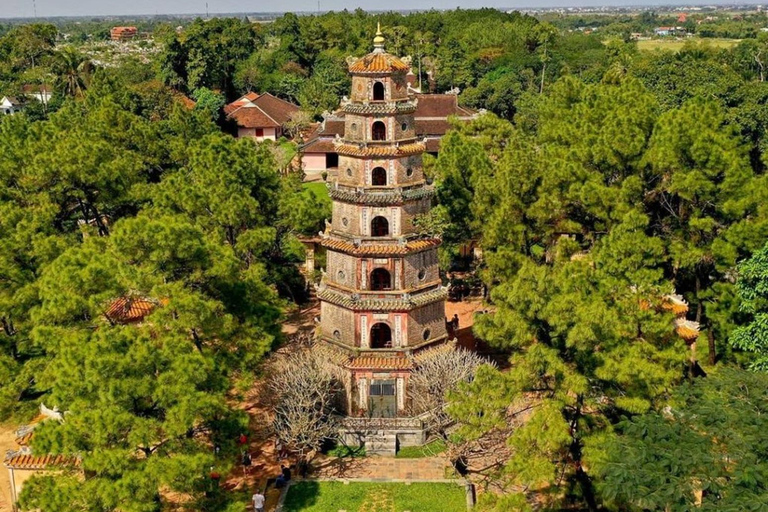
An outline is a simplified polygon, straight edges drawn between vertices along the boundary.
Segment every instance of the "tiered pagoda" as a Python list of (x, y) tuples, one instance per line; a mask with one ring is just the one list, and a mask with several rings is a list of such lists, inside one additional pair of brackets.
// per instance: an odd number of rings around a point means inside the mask
[(426, 184), (422, 167), (423, 142), (416, 137), (414, 121), (415, 99), (409, 97), (406, 80), (409, 65), (384, 51), (384, 39), (379, 29), (374, 40), (373, 52), (353, 62), (349, 68), (352, 79), (352, 95), (341, 103), (345, 121), (344, 138), (336, 139), (335, 146), (340, 159), (338, 177), (328, 185), (333, 203), (332, 220), (321, 234), (320, 244), (327, 249), (326, 273), (318, 290), (321, 307), (319, 342), (339, 356), (335, 361), (347, 371), (347, 415), (357, 421), (391, 418), (390, 425), (406, 424), (395, 419), (408, 417), (408, 382), (414, 353), (446, 341), (445, 308), (446, 293), (439, 275), (437, 251), (440, 240), (419, 235), (413, 219), (430, 210), (433, 188)]

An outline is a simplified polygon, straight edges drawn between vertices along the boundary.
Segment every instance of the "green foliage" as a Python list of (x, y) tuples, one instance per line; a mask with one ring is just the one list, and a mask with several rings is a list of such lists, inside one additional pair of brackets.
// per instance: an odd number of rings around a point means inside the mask
[[(0, 175), (6, 185), (0, 193), (0, 327), (0, 413), (3, 417), (35, 408), (42, 401), (68, 411), (64, 422), (46, 422), (35, 434), (34, 449), (38, 452), (81, 456), (85, 479), (66, 472), (57, 478), (37, 477), (26, 485), (21, 504), (28, 509), (157, 511), (162, 503), (161, 489), (180, 493), (197, 509), (224, 507), (240, 498), (210, 492), (209, 467), (225, 472), (237, 454), (234, 439), (245, 428), (243, 414), (232, 410), (226, 395), (239, 383), (252, 379), (265, 353), (278, 342), (283, 303), (277, 290), (290, 294), (297, 285), (293, 234), (308, 228), (319, 200), (305, 196), (299, 182), (280, 179), (270, 147), (220, 134), (207, 112), (189, 111), (177, 104), (172, 93), (157, 83), (127, 88), (116, 83), (112, 74), (97, 73), (88, 89), (44, 120), (34, 122), (25, 116), (7, 116), (0, 120), (1, 146)], [(114, 300), (124, 296), (153, 303), (152, 312), (139, 323), (126, 323), (106, 313)], [(222, 448), (217, 460), (212, 456), (211, 442)], [(286, 210), (305, 211), (292, 217), (283, 215)]]
[(765, 374), (753, 374), (730, 368), (683, 386), (675, 394), (672, 407), (663, 413), (652, 413), (619, 423), (615, 434), (591, 441), (585, 456), (600, 482), (598, 488), (610, 510), (680, 511), (694, 509), (708, 511), (766, 510), (768, 491), (766, 487), (768, 446), (764, 434), (766, 427), (766, 394), (768, 390), (768, 379)]
[(432, 483), (414, 482), (407, 485), (400, 483), (377, 483), (355, 482), (350, 483), (319, 481), (302, 481), (291, 486), (286, 496), (284, 508), (288, 512), (335, 512), (340, 509), (351, 510), (358, 510), (362, 507), (379, 507), (382, 503), (392, 510), (416, 510), (424, 512), (458, 512), (466, 510), (466, 499), (463, 486), (450, 483)]
[(219, 119), (226, 101), (222, 94), (212, 91), (207, 88), (203, 87), (194, 90), (191, 95), (195, 102), (195, 108), (208, 114), (213, 121), (215, 121)]
[(751, 353), (753, 357), (750, 363), (751, 367), (764, 372), (768, 371), (768, 243), (750, 258), (740, 263), (737, 268), (738, 278), (736, 289), (740, 300), (740, 307), (742, 311), (749, 315), (750, 321), (745, 325), (739, 326), (733, 330), (730, 341), (734, 347)]

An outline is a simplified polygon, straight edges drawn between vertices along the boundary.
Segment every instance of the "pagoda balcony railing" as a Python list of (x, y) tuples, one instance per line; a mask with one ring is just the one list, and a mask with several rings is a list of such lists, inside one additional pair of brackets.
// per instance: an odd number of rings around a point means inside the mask
[(353, 294), (360, 299), (381, 299), (410, 297), (412, 295), (436, 289), (441, 286), (441, 281), (439, 279), (423, 284), (417, 287), (407, 288), (397, 288), (381, 290), (367, 290), (344, 286), (329, 280), (323, 281), (327, 285)]
[(340, 142), (351, 145), (356, 145), (362, 148), (373, 147), (390, 146), (394, 145), (397, 146), (401, 144), (413, 144), (425, 141), (424, 137), (414, 136), (409, 137), (399, 138), (400, 139), (389, 138), (382, 140), (367, 139), (363, 140), (344, 139), (340, 139)]
[(413, 190), (419, 190), (427, 186), (425, 179), (411, 183), (407, 185), (369, 186), (353, 186), (341, 184), (338, 182), (334, 182), (334, 184), (327, 183), (329, 189), (361, 194), (363, 193), (370, 194), (377, 194), (386, 195), (406, 193)]
[(342, 428), (352, 431), (381, 430), (390, 430), (409, 429), (420, 430), (424, 428), (424, 423), (422, 419), (418, 417), (395, 417), (391, 418), (381, 417), (365, 417), (343, 417), (340, 421)]

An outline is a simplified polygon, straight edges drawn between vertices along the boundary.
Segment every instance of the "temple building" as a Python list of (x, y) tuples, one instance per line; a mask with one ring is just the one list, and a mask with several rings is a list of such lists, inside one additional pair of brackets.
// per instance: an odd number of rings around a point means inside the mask
[(332, 219), (318, 240), (327, 251), (327, 269), (318, 290), (321, 307), (318, 344), (334, 355), (334, 362), (344, 368), (347, 376), (346, 410), (349, 430), (364, 430), (373, 423), (387, 428), (378, 428), (379, 439), (391, 451), (398, 442), (402, 446), (422, 443), (424, 438), (418, 422), (409, 417), (408, 382), (415, 353), (446, 342), (445, 307), (446, 292), (441, 283), (437, 258), (438, 239), (421, 236), (413, 222), (416, 217), (429, 211), (434, 190), (426, 184), (422, 168), (422, 155), (426, 149), (425, 141), (416, 135), (414, 116), (416, 106), (407, 89), (406, 77), (409, 67), (398, 58), (385, 52), (380, 30), (374, 40), (374, 51), (351, 64), (352, 92), (349, 100), (342, 103), (344, 118), (344, 137), (335, 139), (334, 147), (339, 159), (339, 174), (328, 185), (333, 202)]

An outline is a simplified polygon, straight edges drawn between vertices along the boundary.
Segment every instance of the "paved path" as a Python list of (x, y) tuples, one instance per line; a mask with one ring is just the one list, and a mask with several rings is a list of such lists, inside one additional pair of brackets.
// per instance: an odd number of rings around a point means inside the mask
[(437, 480), (449, 478), (453, 475), (453, 470), (448, 461), (442, 457), (430, 457), (414, 459), (399, 459), (390, 457), (368, 456), (370, 457), (358, 458), (329, 459), (318, 469), (316, 476), (323, 478), (366, 478), (388, 480)]

